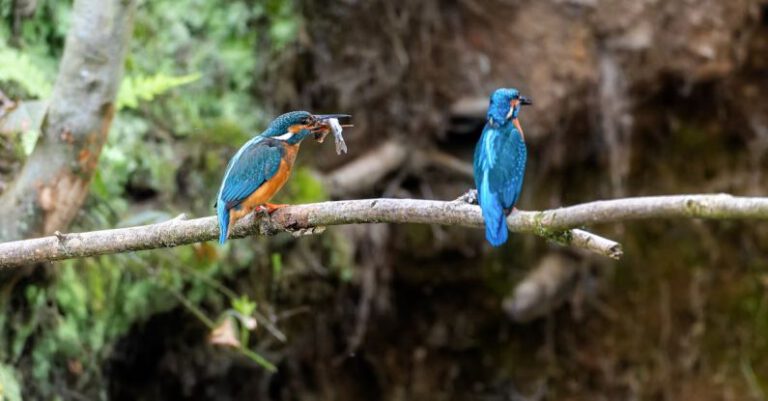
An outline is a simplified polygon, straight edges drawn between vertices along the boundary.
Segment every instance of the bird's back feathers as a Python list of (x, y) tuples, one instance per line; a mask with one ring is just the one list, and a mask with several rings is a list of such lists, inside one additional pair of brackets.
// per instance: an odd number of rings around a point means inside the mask
[(520, 133), (511, 122), (499, 125), (486, 124), (482, 136), (475, 149), (474, 162), (474, 176), (486, 228), (486, 237), (493, 246), (498, 246), (506, 242), (508, 236), (505, 211), (514, 207), (519, 197), (523, 182), (527, 155), (526, 146)]

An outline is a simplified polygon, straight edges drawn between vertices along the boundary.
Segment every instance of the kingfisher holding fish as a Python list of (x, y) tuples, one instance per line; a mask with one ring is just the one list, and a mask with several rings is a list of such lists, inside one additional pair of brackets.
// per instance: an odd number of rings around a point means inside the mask
[(220, 230), (219, 243), (225, 243), (235, 222), (257, 208), (270, 213), (287, 205), (267, 203), (283, 187), (290, 175), (301, 143), (308, 135), (314, 135), (317, 141), (321, 142), (330, 131), (334, 133), (338, 149), (341, 143), (346, 151), (341, 132), (341, 126), (337, 119), (350, 116), (345, 114), (315, 115), (305, 111), (293, 111), (277, 117), (264, 132), (245, 143), (231, 159), (225, 171), (215, 206)]
[(521, 106), (533, 104), (531, 100), (521, 95), (515, 88), (502, 88), (494, 91), (491, 97), (482, 136), (475, 149), (473, 165), (478, 198), (485, 224), (486, 239), (494, 246), (499, 246), (506, 242), (508, 235), (506, 216), (513, 211), (520, 195), (526, 167), (527, 153), (523, 131), (518, 118)]

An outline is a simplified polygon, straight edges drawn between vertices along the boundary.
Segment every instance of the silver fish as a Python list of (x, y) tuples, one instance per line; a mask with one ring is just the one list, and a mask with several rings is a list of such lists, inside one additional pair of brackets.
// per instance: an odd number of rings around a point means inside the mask
[(342, 152), (346, 154), (347, 152), (347, 146), (342, 135), (343, 129), (337, 118), (332, 118), (327, 120), (327, 123), (334, 135), (336, 151), (337, 155), (340, 155)]

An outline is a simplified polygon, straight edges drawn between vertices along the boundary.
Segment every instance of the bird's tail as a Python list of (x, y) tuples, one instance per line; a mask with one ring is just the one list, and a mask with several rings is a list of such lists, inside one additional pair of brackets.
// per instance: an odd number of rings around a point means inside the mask
[(508, 230), (506, 222), (506, 216), (499, 199), (488, 188), (487, 180), (483, 180), (479, 193), (479, 200), (485, 224), (485, 228), (486, 238), (492, 246), (497, 247), (505, 243), (508, 238)]
[(229, 231), (230, 213), (226, 206), (225, 202), (219, 201), (217, 203), (217, 214), (219, 225), (219, 229), (220, 233), (219, 238), (219, 243), (224, 244), (228, 237)]

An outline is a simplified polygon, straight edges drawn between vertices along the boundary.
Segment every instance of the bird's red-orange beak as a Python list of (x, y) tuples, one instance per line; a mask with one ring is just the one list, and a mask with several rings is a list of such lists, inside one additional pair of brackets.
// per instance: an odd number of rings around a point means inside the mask
[(506, 117), (507, 120), (511, 119), (518, 105), (532, 105), (533, 103), (531, 99), (524, 96), (518, 96), (518, 97), (511, 100), (510, 101), (510, 109)]

